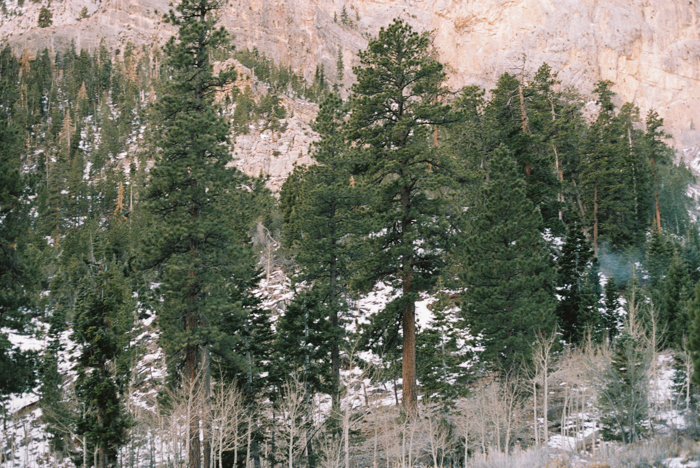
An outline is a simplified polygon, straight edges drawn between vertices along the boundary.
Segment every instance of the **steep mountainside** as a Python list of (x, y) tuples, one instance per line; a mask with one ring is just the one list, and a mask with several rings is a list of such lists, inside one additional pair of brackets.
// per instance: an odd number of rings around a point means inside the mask
[[(452, 86), (477, 84), (489, 88), (502, 72), (528, 76), (545, 60), (557, 72), (563, 84), (590, 91), (594, 82), (601, 79), (613, 80), (619, 101), (631, 101), (640, 107), (642, 117), (652, 106), (664, 118), (678, 149), (700, 144), (700, 131), (694, 128), (700, 123), (700, 4), (692, 0), (495, 0), (476, 1), (470, 0), (229, 0), (221, 15), (221, 22), (234, 33), (238, 47), (256, 48), (279, 63), (288, 64), (311, 80), (316, 65), (323, 64), (328, 75), (335, 79), (339, 49), (344, 59), (344, 83), (346, 90), (353, 79), (351, 68), (356, 62), (356, 53), (367, 45), (367, 39), (395, 17), (402, 17), (419, 30), (435, 30), (435, 46), (442, 60), (449, 65)], [(19, 53), (25, 50), (30, 54), (45, 47), (64, 49), (74, 40), (76, 48), (95, 48), (103, 37), (111, 50), (122, 48), (127, 41), (157, 47), (172, 33), (172, 28), (160, 20), (168, 8), (168, 0), (107, 0), (97, 3), (86, 0), (53, 1), (49, 7), (53, 14), (53, 25), (46, 28), (36, 27), (41, 3), (26, 2), (20, 7), (16, 0), (5, 0), (7, 13), (1, 19), (0, 36)], [(88, 18), (78, 19), (85, 8)]]

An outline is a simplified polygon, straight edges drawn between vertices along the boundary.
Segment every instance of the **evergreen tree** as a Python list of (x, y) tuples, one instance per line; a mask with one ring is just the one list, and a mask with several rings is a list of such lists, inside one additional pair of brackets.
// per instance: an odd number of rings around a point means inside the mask
[(435, 126), (446, 122), (450, 108), (438, 102), (445, 91), (443, 66), (432, 57), (429, 48), (429, 35), (417, 33), (405, 23), (396, 19), (390, 26), (381, 29), (377, 38), (370, 41), (367, 49), (359, 53), (360, 66), (354, 68), (357, 80), (352, 89), (351, 114), (348, 126), (350, 140), (356, 150), (356, 174), (365, 207), (358, 212), (364, 232), (359, 249), (367, 253), (355, 270), (355, 286), (367, 290), (380, 281), (387, 282), (401, 291), (392, 308), (395, 313), (383, 327), (395, 327), (401, 322), (403, 345), (402, 377), (403, 405), (409, 415), (416, 414), (415, 305), (418, 292), (429, 288), (442, 264), (447, 230), (443, 217), (444, 209), (440, 189), (447, 184), (447, 161), (435, 147), (432, 136)]
[(610, 277), (605, 284), (604, 303), (604, 311), (602, 317), (602, 322), (605, 330), (607, 330), (608, 339), (611, 343), (616, 338), (619, 333), (620, 316), (619, 309), (621, 305), (619, 298), (619, 291), (614, 277)]
[(495, 145), (504, 144), (510, 151), (526, 184), (526, 195), (540, 210), (547, 226), (555, 226), (559, 209), (557, 198), (558, 183), (555, 165), (555, 157), (550, 141), (553, 135), (554, 122), (552, 116), (559, 106), (553, 88), (557, 80), (546, 63), (537, 72), (531, 83), (527, 86), (514, 76), (507, 73), (501, 75), (485, 109), (485, 115), (496, 137)]
[(473, 355), (467, 351), (468, 342), (463, 321), (459, 316), (459, 309), (450, 295), (445, 290), (444, 283), (440, 278), (436, 286), (437, 298), (430, 306), (433, 318), (426, 328), (417, 335), (417, 362), (421, 385), (421, 390), (425, 398), (442, 400), (448, 404), (464, 394), (468, 388), (465, 384), (469, 376), (462, 367)]
[(700, 278), (700, 230), (695, 222), (689, 225), (689, 226), (684, 237), (681, 251), (681, 255), (688, 266), (690, 276), (691, 284), (697, 283)]
[[(146, 212), (152, 217), (144, 243), (144, 266), (158, 271), (162, 299), (158, 312), (162, 332), (160, 341), (170, 359), (169, 375), (174, 381), (181, 377), (184, 386), (202, 389), (206, 401), (210, 370), (210, 352), (217, 349), (226, 357), (227, 347), (222, 345), (227, 335), (223, 333), (222, 313), (239, 308), (231, 302), (237, 287), (253, 275), (254, 263), (251, 249), (236, 230), (235, 204), (246, 201), (240, 195), (243, 177), (237, 170), (226, 167), (231, 158), (227, 145), (229, 130), (227, 121), (221, 116), (213, 102), (213, 94), (234, 78), (234, 71), (222, 71), (215, 77), (210, 57), (215, 49), (229, 47), (229, 36), (224, 29), (214, 29), (217, 4), (208, 0), (183, 0), (168, 16), (169, 21), (178, 27), (178, 34), (170, 39), (164, 47), (165, 64), (169, 80), (156, 106), (159, 151), (145, 195)], [(190, 419), (188, 460), (190, 468), (209, 465), (209, 441), (205, 436), (204, 447), (200, 445), (200, 417)]]
[(609, 127), (614, 116), (614, 105), (612, 101), (612, 91), (608, 88), (613, 84), (609, 82), (597, 83), (595, 90), (597, 97), (597, 104), (601, 107), (595, 123), (590, 127), (586, 158), (581, 163), (582, 167), (579, 168), (580, 178), (582, 188), (585, 192), (585, 199), (586, 209), (589, 213), (589, 225), (592, 221), (594, 254), (598, 257), (598, 240), (600, 228), (599, 218), (600, 194), (602, 190), (600, 186), (602, 179), (607, 181), (607, 177), (601, 177), (608, 174), (610, 165), (609, 161), (613, 156), (614, 149), (611, 147)]
[(613, 357), (605, 377), (605, 385), (602, 390), (599, 404), (603, 416), (601, 420), (601, 433), (604, 440), (617, 440), (626, 443), (632, 443), (640, 439), (645, 433), (644, 423), (647, 417), (647, 405), (649, 377), (650, 353), (646, 352), (638, 337), (633, 336), (628, 330), (623, 330), (620, 336), (615, 340), (613, 348)]
[(123, 274), (119, 263), (112, 261), (99, 267), (105, 269), (92, 278), (87, 277), (79, 292), (73, 338), (82, 347), (78, 362), (77, 395), (85, 406), (77, 425), (77, 433), (87, 436), (97, 453), (97, 468), (104, 468), (116, 465), (117, 449), (125, 443), (129, 422), (122, 399), (131, 371), (127, 357), (129, 353), (129, 331), (133, 328), (134, 306), (130, 286)]
[(692, 196), (688, 195), (688, 186), (696, 180), (691, 170), (685, 164), (682, 159), (678, 165), (672, 164), (665, 166), (657, 167), (658, 174), (660, 179), (658, 191), (659, 207), (661, 219), (662, 227), (677, 236), (680, 236), (685, 233), (687, 229), (691, 227), (691, 221), (690, 214), (695, 203)]
[(589, 330), (597, 337), (602, 326), (600, 314), (598, 310), (598, 298), (593, 289), (593, 285), (597, 282), (597, 278), (592, 277), (596, 274), (592, 267), (594, 261), (593, 252), (588, 241), (583, 233), (580, 220), (575, 219), (570, 220), (565, 243), (558, 261), (558, 294), (562, 297), (557, 305), (556, 312), (559, 318), (559, 325), (567, 341), (575, 343), (583, 339)]
[(556, 233), (562, 226), (565, 198), (564, 166), (572, 156), (572, 140), (576, 141), (579, 115), (576, 108), (567, 101), (562, 93), (554, 90), (559, 84), (557, 76), (548, 64), (544, 63), (540, 66), (531, 82), (526, 85), (521, 83), (523, 108), (526, 109), (527, 127), (532, 134), (532, 138), (529, 151), (532, 155), (529, 172), (528, 189), (528, 196), (540, 208), (546, 226), (553, 228)]
[(670, 137), (662, 131), (663, 121), (655, 110), (650, 109), (647, 115), (646, 122), (646, 131), (643, 138), (643, 149), (652, 166), (653, 176), (654, 206), (654, 218), (656, 231), (660, 231), (662, 226), (659, 198), (660, 183), (659, 168), (663, 165), (668, 165), (672, 160), (672, 152), (669, 147), (664, 144), (663, 139)]
[(340, 355), (342, 335), (342, 318), (347, 309), (343, 292), (347, 290), (349, 253), (345, 238), (351, 230), (351, 209), (357, 205), (357, 192), (351, 185), (347, 157), (348, 147), (342, 126), (347, 112), (347, 107), (337, 94), (329, 94), (322, 104), (313, 128), (322, 137), (314, 146), (313, 156), (319, 164), (299, 172), (286, 182), (281, 195), (281, 203), (285, 218), (285, 244), (292, 250), (301, 269), (295, 281), (306, 282), (312, 287), (316, 306), (327, 313), (332, 328), (331, 332), (317, 331), (327, 336), (328, 340), (324, 345), (330, 350), (332, 373), (332, 393), (334, 405), (339, 403)]
[(446, 126), (441, 150), (452, 155), (461, 162), (462, 166), (456, 176), (461, 184), (458, 193), (465, 199), (455, 204), (459, 206), (468, 205), (480, 189), (484, 179), (488, 179), (487, 169), (489, 160), (495, 147), (498, 143), (495, 130), (484, 111), (486, 103), (484, 90), (476, 86), (469, 86), (462, 89), (461, 94), (453, 103), (455, 113), (460, 114), (460, 119)]
[(688, 337), (688, 330), (690, 326), (687, 307), (691, 289), (687, 266), (676, 249), (675, 250), (666, 276), (663, 281), (661, 293), (661, 299), (658, 304), (660, 325), (666, 330), (664, 343), (676, 349), (681, 349), (684, 336)]
[(327, 318), (329, 314), (318, 289), (312, 289), (305, 292), (298, 292), (277, 323), (277, 332), (274, 345), (274, 355), (273, 374), (269, 380), (279, 387), (292, 375), (298, 375), (306, 387), (306, 392), (313, 395), (319, 392), (334, 394), (338, 392), (337, 383), (333, 374), (331, 350), (330, 344), (338, 343), (337, 330)]
[(673, 247), (667, 239), (662, 231), (654, 230), (652, 233), (651, 239), (647, 247), (645, 264), (649, 277), (649, 289), (655, 294), (668, 270), (670, 265), (673, 253)]
[(46, 7), (42, 7), (39, 14), (38, 19), (37, 25), (42, 28), (45, 28), (51, 26), (53, 22), (52, 19), (52, 14), (50, 10)]
[(690, 325), (689, 330), (690, 334), (687, 346), (693, 363), (693, 369), (692, 382), (696, 385), (700, 385), (700, 282), (696, 282), (693, 292), (692, 301), (689, 306), (688, 312)]
[(464, 238), (465, 261), (462, 278), (465, 289), (462, 305), (462, 312), (473, 336), (480, 336), (485, 349), (482, 355), (484, 362), (493, 367), (507, 372), (530, 359), (531, 346), (538, 332), (549, 334), (555, 324), (555, 302), (554, 293), (555, 271), (539, 230), (543, 221), (539, 213), (525, 195), (522, 180), (518, 175), (515, 164), (504, 147), (495, 152), (489, 164), (489, 180), (485, 185), (478, 204), (469, 209), (474, 211), (468, 237)]
[(635, 123), (638, 119), (638, 110), (629, 104), (625, 104), (617, 116), (613, 101), (612, 82), (602, 81), (596, 84), (595, 92), (600, 110), (594, 123), (590, 126), (579, 171), (583, 203), (586, 211), (586, 218), (593, 231), (593, 247), (597, 258), (600, 243), (599, 236), (605, 236), (614, 251), (619, 252), (632, 245), (639, 245), (643, 240), (643, 235), (648, 224), (647, 220), (649, 213), (647, 202), (649, 185), (647, 180), (650, 172), (639, 148), (639, 132), (635, 129)]

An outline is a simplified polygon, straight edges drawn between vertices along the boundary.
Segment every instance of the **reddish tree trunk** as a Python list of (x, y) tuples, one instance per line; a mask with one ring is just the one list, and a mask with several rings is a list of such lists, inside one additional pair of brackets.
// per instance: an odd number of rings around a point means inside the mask
[[(403, 335), (402, 356), (402, 404), (408, 416), (412, 418), (416, 415), (417, 411), (416, 376), (415, 305), (412, 298), (414, 273), (413, 268), (413, 256), (412, 251), (404, 256), (403, 261), (402, 291), (404, 297), (409, 297), (403, 313), (402, 326)], [(405, 243), (408, 232), (411, 228), (409, 187), (403, 187), (401, 195), (401, 201), (403, 213), (402, 226), (402, 233)]]

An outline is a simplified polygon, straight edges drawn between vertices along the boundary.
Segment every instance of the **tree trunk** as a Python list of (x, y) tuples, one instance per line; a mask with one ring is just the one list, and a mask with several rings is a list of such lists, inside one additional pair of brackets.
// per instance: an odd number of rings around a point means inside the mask
[(247, 430), (246, 454), (245, 468), (248, 468), (250, 464), (251, 447), (252, 425), (252, 418), (249, 413), (248, 417)]
[[(402, 294), (407, 299), (402, 320), (403, 341), (402, 346), (402, 403), (407, 415), (412, 419), (416, 416), (417, 410), (416, 377), (415, 322), (415, 303), (412, 297), (414, 273), (412, 253), (404, 256), (403, 263)], [(401, 193), (401, 203), (404, 216), (402, 220), (402, 235), (404, 243), (409, 242), (405, 239), (411, 227), (409, 193), (410, 195), (410, 187), (403, 187)]]
[(548, 358), (544, 367), (543, 378), (543, 398), (544, 396), (543, 405), (543, 418), (544, 422), (543, 429), (543, 437), (545, 446), (548, 445)]
[[(559, 183), (558, 194), (558, 200), (563, 206), (564, 202), (564, 195), (562, 191), (563, 187), (563, 171), (558, 157), (558, 153), (554, 144), (551, 145), (553, 149), (555, 157), (555, 163), (557, 175), (557, 179)], [(559, 219), (563, 221), (563, 212), (560, 206), (559, 213)]]
[(524, 133), (529, 134), (529, 124), (525, 106), (522, 82), (522, 78), (518, 88), (519, 92), (519, 96), (521, 112), (521, 128)]
[[(332, 393), (332, 409), (337, 411), (339, 407), (340, 373), (339, 344), (337, 339), (333, 339), (331, 345), (331, 360), (333, 384)], [(336, 283), (337, 269), (337, 259), (334, 257), (331, 262), (329, 285), (329, 301), (331, 305), (331, 319), (333, 330), (338, 332), (339, 326), (339, 317), (337, 299)], [(334, 251), (335, 249), (335, 225), (331, 235)]]
[(211, 422), (209, 417), (210, 411), (211, 389), (210, 351), (205, 345), (202, 349), (202, 383), (203, 387), (201, 415), (202, 413), (203, 445), (203, 468), (213, 468), (211, 457), (212, 452), (211, 439)]
[[(190, 341), (186, 346), (185, 368), (186, 372), (186, 383), (189, 388), (189, 398), (188, 407), (190, 408), (188, 415), (189, 419), (188, 423), (189, 427), (188, 436), (188, 468), (200, 468), (201, 464), (201, 453), (199, 433), (199, 419), (196, 415), (197, 410), (193, 407), (195, 404), (197, 380), (197, 364), (198, 346)], [(193, 311), (188, 311), (186, 318), (186, 328), (189, 333), (188, 340), (192, 340), (191, 334), (196, 330), (196, 319)]]
[(415, 304), (411, 299), (406, 306), (403, 318), (403, 352), (402, 377), (403, 381), (402, 392), (402, 401), (404, 408), (408, 415), (412, 418), (416, 415), (417, 407), (416, 382), (415, 341)]
[(536, 377), (533, 381), (533, 405), (534, 421), (533, 419), (534, 425), (534, 431), (535, 443), (537, 447), (539, 444), (538, 420), (537, 405), (537, 392), (536, 388), (537, 384), (537, 380)]
[(344, 453), (344, 464), (345, 468), (349, 468), (350, 463), (349, 448), (349, 421), (350, 417), (349, 413), (350, 409), (350, 403), (349, 396), (348, 394), (345, 411), (343, 418), (343, 431)]

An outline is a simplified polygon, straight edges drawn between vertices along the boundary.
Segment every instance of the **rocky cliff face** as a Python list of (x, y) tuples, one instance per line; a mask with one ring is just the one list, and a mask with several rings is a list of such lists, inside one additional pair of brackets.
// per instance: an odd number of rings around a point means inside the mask
[[(344, 88), (349, 89), (357, 52), (366, 46), (368, 38), (396, 17), (401, 17), (418, 29), (434, 31), (434, 43), (442, 61), (448, 64), (452, 87), (475, 83), (489, 89), (501, 73), (507, 72), (528, 77), (545, 61), (557, 72), (563, 85), (573, 85), (588, 93), (596, 80), (612, 79), (620, 102), (630, 101), (639, 106), (643, 117), (650, 108), (655, 108), (664, 119), (678, 149), (700, 144), (700, 131), (694, 129), (700, 123), (700, 1), (690, 0), (229, 0), (222, 11), (221, 22), (236, 35), (237, 46), (258, 49), (279, 63), (288, 64), (311, 79), (317, 64), (323, 64), (328, 76), (335, 77), (339, 50), (344, 58)], [(159, 19), (168, 8), (168, 0), (103, 0), (100, 4), (87, 0), (53, 1), (54, 25), (48, 28), (36, 28), (40, 4), (26, 0), (22, 8), (13, 0), (5, 0), (9, 13), (3, 16), (0, 36), (18, 52), (25, 50), (32, 52), (47, 46), (60, 49), (75, 41), (76, 47), (94, 48), (103, 37), (110, 48), (117, 48), (128, 41), (157, 47), (173, 30)], [(289, 136), (276, 150), (296, 147), (296, 137)], [(83, 7), (87, 8), (89, 18), (77, 19)]]
[[(631, 101), (638, 105), (643, 117), (650, 108), (655, 108), (665, 120), (679, 148), (700, 144), (700, 133), (694, 129), (700, 122), (700, 3), (693, 0), (350, 0), (295, 0), (283, 1), (235, 0), (230, 2), (223, 20), (237, 35), (239, 43), (257, 47), (282, 62), (297, 66), (307, 63), (323, 63), (327, 70), (334, 71), (339, 46), (346, 60), (346, 86), (352, 78), (350, 71), (358, 51), (366, 46), (366, 39), (397, 16), (405, 19), (421, 30), (434, 30), (435, 47), (451, 72), (451, 84), (455, 87), (476, 83), (488, 89), (503, 72), (530, 75), (545, 61), (557, 72), (564, 85), (574, 85), (585, 92), (590, 92), (596, 80), (605, 79), (615, 82), (620, 101)], [(344, 7), (347, 18), (344, 25), (341, 16)], [(305, 73), (314, 73), (310, 66)]]

